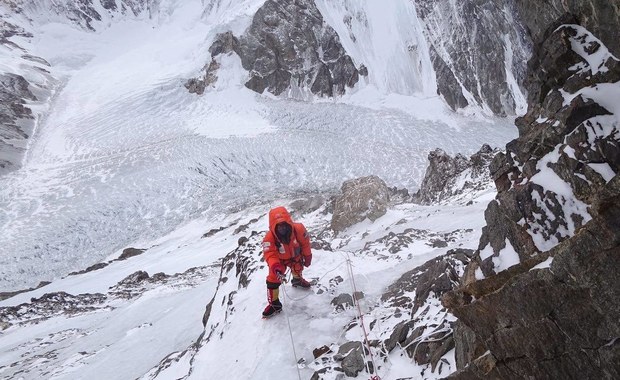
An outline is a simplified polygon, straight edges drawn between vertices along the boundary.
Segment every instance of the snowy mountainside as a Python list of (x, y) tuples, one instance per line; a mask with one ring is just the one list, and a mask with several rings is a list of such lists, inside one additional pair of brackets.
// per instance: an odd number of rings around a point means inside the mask
[[(512, 2), (500, 3), (493, 1), (455, 3), (450, 1), (396, 1), (385, 4), (374, 1), (270, 1), (261, 6), (254, 17), (252, 26), (241, 33), (232, 32), (231, 50), (241, 58), (251, 77), (245, 85), (261, 94), (266, 89), (277, 96), (283, 92), (289, 97), (307, 99), (309, 91), (303, 89), (310, 86), (312, 94), (322, 96), (343, 93), (342, 89), (360, 80), (359, 88), (369, 87), (384, 96), (395, 94), (429, 98), (439, 95), (454, 110), (467, 108), (466, 112), (505, 115), (523, 114), (526, 109), (523, 80), (531, 42)], [(200, 84), (197, 92), (202, 93), (216, 78), (218, 48), (197, 80)], [(305, 36), (310, 28), (335, 29), (337, 36), (332, 32)]]
[[(261, 259), (260, 245), (267, 221), (266, 206), (253, 207), (217, 218), (199, 218), (167, 235), (141, 245), (143, 254), (118, 261), (120, 250), (108, 258), (113, 261), (103, 268), (57, 280), (44, 287), (0, 302), (0, 375), (8, 377), (69, 379), (74, 378), (201, 378), (267, 379), (278, 373), (285, 378), (298, 378), (298, 366), (292, 351), (295, 346), (301, 378), (333, 379), (342, 371), (336, 351), (361, 339), (361, 330), (356, 321), (356, 309), (345, 303), (332, 303), (340, 294), (352, 294), (346, 263), (350, 259), (357, 289), (365, 295), (360, 302), (371, 340), (393, 341), (385, 347), (373, 347), (378, 372), (384, 380), (395, 379), (417, 373), (423, 378), (441, 378), (455, 370), (454, 350), (446, 350), (438, 361), (442, 364), (431, 370), (430, 363), (416, 355), (418, 361), (412, 363), (410, 347), (417, 346), (418, 353), (428, 354), (428, 343), (423, 343), (436, 329), (436, 320), (451, 321), (431, 291), (414, 316), (406, 308), (395, 314), (394, 298), (381, 299), (384, 289), (408, 271), (454, 248), (474, 248), (483, 222), (482, 213), (493, 192), (470, 193), (471, 205), (421, 206), (406, 203), (392, 205), (384, 216), (374, 222), (366, 221), (352, 227), (334, 237), (329, 228), (331, 215), (324, 203), (293, 215), (306, 225), (321, 249), (315, 247), (313, 265), (305, 271), (306, 277), (318, 283), (308, 292), (286, 286), (281, 292), (285, 311), (269, 320), (261, 320), (260, 313), (265, 304), (265, 266)], [(328, 346), (333, 352), (316, 361), (312, 350)], [(398, 338), (390, 338), (395, 328), (411, 340), (400, 348)], [(401, 330), (404, 323), (414, 319), (418, 320), (416, 333)], [(287, 317), (293, 329), (293, 344), (288, 332)], [(413, 294), (399, 295), (401, 303)], [(247, 238), (241, 247), (237, 245), (241, 238)], [(291, 201), (278, 201), (286, 205)]]
[[(403, 98), (376, 104), (374, 96), (349, 103), (318, 102), (306, 103), (258, 97), (242, 85), (247, 77), (237, 57), (224, 56), (222, 73), (214, 90), (200, 97), (188, 93), (182, 83), (200, 68), (211, 39), (225, 27), (245, 29), (251, 21), (256, 2), (220, 3), (206, 16), (201, 1), (179, 3), (172, 1), (160, 4), (160, 18), (126, 19), (96, 32), (55, 23), (43, 25), (37, 38), (36, 50), (49, 59), (65, 82), (30, 146), (23, 168), (0, 178), (0, 203), (1, 291), (23, 288), (90, 266), (115, 251), (135, 242), (152, 240), (197, 217), (268, 201), (289, 193), (334, 191), (344, 179), (377, 173), (394, 186), (416, 188), (423, 174), (427, 147), (440, 147), (450, 153), (475, 151), (484, 141), (499, 147), (516, 133), (508, 120), (477, 120), (449, 114), (447, 109), (409, 108)], [(228, 24), (209, 24), (203, 20), (219, 20)]]
[(420, 94), (424, 96), (434, 96), (436, 92), (436, 82), (423, 29), (417, 16), (414, 2), (392, 2), (384, 3), (369, 1), (316, 1), (317, 6), (325, 16), (328, 23), (335, 28), (345, 49), (355, 61), (365, 65), (368, 69), (369, 83), (386, 92), (393, 92), (405, 95)]

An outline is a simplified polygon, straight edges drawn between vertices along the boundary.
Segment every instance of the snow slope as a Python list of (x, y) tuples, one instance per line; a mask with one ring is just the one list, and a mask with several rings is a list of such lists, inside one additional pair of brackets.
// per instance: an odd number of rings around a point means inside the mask
[(213, 36), (224, 29), (242, 30), (260, 2), (217, 2), (204, 7), (200, 1), (162, 2), (156, 17), (123, 17), (93, 33), (74, 25), (52, 22), (39, 25), (32, 46), (35, 53), (49, 60), (64, 84), (33, 140), (22, 169), (0, 178), (0, 290), (13, 290), (58, 277), (97, 262), (124, 247), (157, 238), (194, 219), (296, 193), (335, 191), (345, 179), (376, 173), (390, 185), (415, 189), (424, 173), (426, 152), (438, 146), (450, 153), (473, 153), (484, 142), (500, 147), (517, 133), (507, 120), (474, 120), (450, 114), (445, 105), (438, 108), (439, 98), (431, 99), (432, 107), (414, 97), (385, 97), (369, 86), (336, 102), (299, 103), (258, 96), (243, 87), (245, 75), (237, 58), (226, 57), (216, 89), (200, 97), (188, 93), (182, 83), (200, 70)]
[[(452, 248), (475, 248), (484, 220), (484, 209), (494, 193), (471, 194), (472, 205), (451, 204), (440, 207), (405, 204), (391, 206), (387, 214), (373, 223), (367, 221), (351, 227), (336, 238), (326, 233), (332, 215), (325, 212), (326, 205), (306, 214), (296, 213), (296, 218), (307, 226), (314, 239), (328, 242), (334, 251), (315, 249), (313, 265), (304, 272), (318, 283), (310, 292), (285, 286), (281, 292), (285, 311), (270, 320), (261, 320), (260, 315), (266, 301), (264, 279), (267, 273), (261, 260), (260, 242), (267, 226), (266, 207), (256, 206), (215, 219), (200, 218), (169, 234), (145, 244), (146, 253), (123, 261), (113, 262), (103, 269), (58, 280), (45, 287), (1, 302), (0, 377), (31, 379), (125, 379), (129, 378), (162, 379), (191, 378), (270, 379), (276, 372), (282, 379), (309, 378), (321, 364), (313, 361), (312, 350), (325, 345), (339, 344), (344, 340), (360, 340), (361, 329), (345, 327), (355, 318), (355, 309), (336, 310), (329, 302), (339, 294), (352, 292), (345, 262), (351, 260), (357, 289), (366, 295), (361, 304), (368, 324), (373, 318), (383, 318), (370, 331), (370, 339), (381, 338), (394, 325), (392, 312), (382, 308), (379, 298), (386, 287), (403, 273)], [(455, 370), (453, 351), (447, 354), (442, 373), (412, 364), (402, 349), (394, 349), (385, 362), (378, 361), (382, 380), (389, 380), (424, 373), (420, 378), (440, 378)], [(231, 278), (216, 290), (222, 259), (236, 253), (244, 271), (248, 274), (247, 287), (237, 287), (234, 265)], [(67, 295), (56, 303), (57, 311), (41, 308), (41, 302), (30, 303), (31, 298), (61, 291), (74, 295), (76, 300)], [(215, 300), (205, 334), (201, 322), (205, 307), (215, 295)], [(122, 280), (139, 270), (148, 272), (152, 280), (130, 281)], [(394, 250), (394, 235), (412, 238), (405, 244)], [(251, 238), (245, 248), (237, 248), (237, 239), (242, 236)], [(436, 239), (448, 241), (445, 248), (432, 248)], [(306, 359), (297, 372), (296, 359)], [(432, 309), (428, 317), (445, 318), (443, 314), (434, 315)], [(288, 330), (289, 322), (294, 334), (292, 342)], [(205, 237), (205, 231), (220, 230)], [(289, 200), (275, 203), (289, 206)], [(156, 276), (162, 271), (170, 277)]]

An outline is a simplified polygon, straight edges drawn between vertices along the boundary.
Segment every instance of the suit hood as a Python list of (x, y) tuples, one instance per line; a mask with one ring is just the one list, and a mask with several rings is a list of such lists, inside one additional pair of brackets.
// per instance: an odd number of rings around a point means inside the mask
[(269, 229), (275, 237), (276, 235), (275, 227), (279, 222), (284, 222), (288, 223), (293, 228), (293, 222), (291, 217), (289, 213), (285, 207), (280, 206), (275, 208), (271, 209), (269, 213)]

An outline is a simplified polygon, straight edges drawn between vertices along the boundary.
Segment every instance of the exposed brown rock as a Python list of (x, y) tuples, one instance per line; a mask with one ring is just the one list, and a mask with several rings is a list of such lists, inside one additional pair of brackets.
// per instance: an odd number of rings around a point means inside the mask
[(333, 205), (333, 214), (331, 227), (334, 231), (339, 232), (347, 228), (368, 218), (373, 221), (382, 216), (386, 213), (389, 200), (389, 191), (387, 186), (383, 180), (376, 176), (368, 176), (344, 182), (341, 189), (341, 194), (334, 199)]
[[(591, 119), (611, 111), (581, 96), (566, 103), (560, 91), (572, 93), (599, 83), (617, 83), (620, 79), (620, 64), (613, 58), (603, 63), (608, 69), (593, 75), (593, 70), (572, 48), (573, 44), (584, 42), (589, 37), (573, 26), (553, 27), (539, 45), (529, 66), (532, 73), (528, 82), (536, 91), (530, 93), (530, 108), (527, 115), (517, 121), (520, 137), (507, 145), (507, 153), (496, 158), (490, 169), (499, 191), (496, 201), (491, 202), (485, 214), (487, 223), (480, 241), (480, 251), (490, 244), (494, 254), (481, 262), (479, 256), (467, 267), (461, 288), (444, 294), (443, 304), (460, 319), (455, 337), (458, 372), (449, 379), (582, 379), (586, 378), (613, 379), (620, 377), (620, 285), (620, 278), (616, 272), (620, 265), (620, 175), (606, 180), (590, 169), (590, 164), (605, 163), (617, 174), (619, 169), (620, 142), (616, 133), (589, 138), (593, 127), (603, 131), (619, 127), (609, 118)], [(567, 199), (567, 193), (557, 194), (530, 180), (541, 170), (541, 162), (569, 187), (575, 197)], [(497, 273), (492, 262), (509, 241), (519, 256), (521, 262)], [(569, 213), (566, 202), (578, 202), (588, 205), (589, 222), (582, 216)], [(544, 253), (531, 238), (533, 232), (546, 240)], [(595, 52), (605, 48), (598, 42), (583, 46), (586, 51)], [(548, 259), (552, 261), (549, 267), (535, 267)], [(575, 231), (567, 233), (569, 223), (574, 224)], [(544, 161), (553, 151), (554, 159)], [(477, 279), (480, 270), (485, 279)], [(574, 69), (576, 62), (582, 69)]]

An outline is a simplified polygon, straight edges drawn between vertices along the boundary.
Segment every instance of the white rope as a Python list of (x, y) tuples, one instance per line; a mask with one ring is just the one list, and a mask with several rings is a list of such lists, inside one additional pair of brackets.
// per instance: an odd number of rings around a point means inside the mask
[[(390, 356), (385, 343), (386, 339), (380, 339), (381, 347), (383, 354), (384, 352), (385, 358), (389, 363), (391, 365), (393, 364), (391, 360)], [(383, 330), (384, 332), (381, 320), (384, 316), (377, 316), (377, 310), (376, 308), (372, 310), (372, 315), (373, 317), (377, 323), (378, 327), (378, 331), (382, 332)]]
[[(292, 297), (284, 290), (285, 293), (287, 297), (288, 298), (294, 301), (300, 301), (314, 294), (315, 293), (309, 293), (304, 296), (297, 298)], [(335, 267), (327, 272), (316, 281), (320, 281), (330, 273), (334, 271), (339, 268), (345, 264), (346, 264), (346, 261), (343, 261), (343, 262), (339, 264)]]
[[(330, 270), (324, 273), (317, 281), (321, 280), (329, 274), (342, 266), (346, 264), (347, 268), (347, 271), (353, 291), (353, 299), (358, 311), (356, 316), (362, 329), (362, 339), (365, 343), (368, 350), (375, 374), (377, 372), (377, 368), (367, 336), (360, 305), (355, 296), (357, 292), (357, 288), (355, 283), (352, 263), (347, 253), (345, 259), (345, 260)], [(299, 380), (301, 380), (301, 374), (299, 366), (299, 360), (296, 353), (295, 344), (290, 319), (287, 314), (285, 314), (287, 321), (288, 328), (297, 369)], [(299, 301), (304, 299), (315, 293), (310, 293), (302, 297), (296, 298), (290, 296), (286, 290), (285, 286), (282, 287), (284, 295), (287, 300)], [(370, 375), (370, 369), (368, 363), (366, 352), (362, 348), (366, 370)], [(285, 275), (289, 279), (285, 279), (281, 282), (286, 283), (290, 278), (291, 272), (287, 271)], [(346, 329), (343, 329), (343, 331), (340, 335), (341, 338), (346, 333)], [(380, 380), (379, 376), (374, 376), (372, 379)]]
[[(285, 313), (285, 315), (287, 322), (290, 337), (292, 346), (292, 348), (295, 360), (295, 364), (297, 371), (298, 375), (298, 379), (301, 380), (301, 374), (299, 366), (299, 361), (297, 357), (295, 346), (295, 342), (293, 336), (290, 320), (290, 319), (287, 313)], [(283, 287), (285, 296), (288, 298), (288, 296), (286, 292), (285, 287)], [(285, 283), (288, 281), (281, 281)]]
[[(353, 267), (348, 253), (345, 253), (348, 273), (353, 292), (352, 297), (353, 301), (357, 308), (358, 314), (357, 313), (358, 322), (360, 325), (363, 334), (362, 339), (367, 347), (370, 358), (373, 365), (373, 372), (376, 374), (378, 370), (370, 344), (368, 340), (368, 334), (367, 334), (359, 301), (357, 298), (357, 289), (354, 277)], [(371, 372), (368, 363), (367, 356), (364, 349), (362, 349), (362, 353), (364, 358), (365, 366), (368, 373), (371, 374)], [(376, 375), (371, 378), (374, 379), (380, 380), (380, 376)]]
[[(397, 343), (404, 352), (409, 347), (416, 342), (416, 345), (412, 354), (411, 360), (414, 361), (418, 346), (422, 343), (426, 343), (440, 341), (444, 340), (449, 334), (453, 333), (453, 329), (450, 327), (442, 329), (430, 332), (431, 333), (424, 334), (419, 337), (415, 339), (404, 347), (399, 343)], [(435, 334), (444, 333), (448, 333), (439, 338), (433, 339), (426, 339)]]

